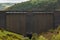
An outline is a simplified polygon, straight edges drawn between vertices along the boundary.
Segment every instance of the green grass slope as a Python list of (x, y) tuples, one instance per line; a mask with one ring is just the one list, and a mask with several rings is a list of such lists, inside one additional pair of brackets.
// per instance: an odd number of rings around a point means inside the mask
[(54, 10), (60, 6), (57, 7), (57, 2), (51, 2), (45, 1), (44, 3), (44, 1), (37, 4), (32, 4), (31, 1), (29, 1), (25, 2), (16, 4), (11, 7), (7, 8), (6, 11), (56, 11)]

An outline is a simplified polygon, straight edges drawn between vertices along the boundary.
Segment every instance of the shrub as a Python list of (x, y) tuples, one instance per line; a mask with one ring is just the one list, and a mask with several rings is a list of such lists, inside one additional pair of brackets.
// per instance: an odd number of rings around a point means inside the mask
[(17, 40), (24, 40), (24, 36), (14, 33), (4, 30), (2, 30), (4, 31), (0, 30), (0, 40), (14, 40), (12, 39)]
[(37, 40), (38, 36), (35, 32), (34, 34), (33, 32), (31, 40)]
[(25, 37), (24, 40), (31, 40), (27, 37)]
[(60, 33), (56, 35), (54, 40), (60, 40)]
[(41, 36), (38, 37), (38, 40), (49, 40), (47, 39), (41, 35)]
[(55, 40), (56, 35), (53, 35), (51, 38), (51, 40)]

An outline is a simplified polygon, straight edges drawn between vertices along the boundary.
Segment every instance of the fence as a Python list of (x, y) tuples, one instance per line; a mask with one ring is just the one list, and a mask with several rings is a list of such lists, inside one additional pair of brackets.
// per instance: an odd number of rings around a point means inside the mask
[[(13, 32), (20, 33), (20, 34), (26, 34), (28, 31), (29, 33), (34, 32), (34, 33), (36, 32), (36, 33), (44, 32), (52, 28), (53, 28), (54, 25), (54, 13), (53, 12), (5, 12), (3, 13), (5, 15), (4, 18), (1, 20), (6, 19), (4, 20), (5, 22), (3, 22), (3, 23), (6, 23), (2, 25), (5, 25), (5, 27), (7, 30), (9, 30), (9, 31), (13, 31)], [(2, 14), (2, 13), (1, 14)], [(2, 23), (2, 22), (1, 23)]]

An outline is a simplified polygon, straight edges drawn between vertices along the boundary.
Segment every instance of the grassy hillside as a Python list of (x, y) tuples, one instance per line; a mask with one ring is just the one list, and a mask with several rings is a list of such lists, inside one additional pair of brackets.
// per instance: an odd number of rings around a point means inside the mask
[[(45, 1), (45, 2), (43, 1), (37, 4), (32, 4), (31, 1), (27, 1), (28, 2), (18, 3), (18, 4), (16, 4), (11, 7), (10, 7), (8, 9), (6, 9), (7, 11), (54, 11), (57, 8), (59, 9), (60, 8), (60, 5), (59, 4), (57, 5), (57, 2), (52, 2), (52, 1)], [(58, 5), (59, 5), (59, 6)], [(58, 6), (58, 7), (57, 7)], [(59, 8), (58, 7), (59, 7)]]
[(40, 9), (39, 10), (39, 5), (31, 5), (33, 4), (29, 1), (27, 2), (25, 2), (16, 4), (13, 6), (5, 10), (12, 11), (39, 11)]

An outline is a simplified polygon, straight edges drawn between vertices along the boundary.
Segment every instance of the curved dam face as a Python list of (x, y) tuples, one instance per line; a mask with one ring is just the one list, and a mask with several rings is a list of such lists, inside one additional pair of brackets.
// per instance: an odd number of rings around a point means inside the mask
[[(47, 31), (52, 28), (54, 27), (54, 14), (50, 12), (6, 12), (5, 15), (5, 25), (6, 27), (5, 28), (10, 31), (22, 34), (26, 34), (28, 32), (29, 33), (33, 32), (34, 33), (38, 33)], [(2, 18), (2, 20), (3, 20), (3, 19)]]

